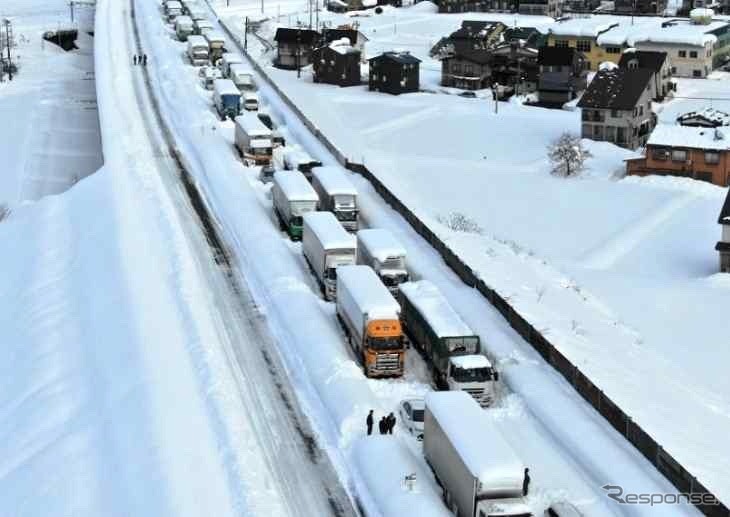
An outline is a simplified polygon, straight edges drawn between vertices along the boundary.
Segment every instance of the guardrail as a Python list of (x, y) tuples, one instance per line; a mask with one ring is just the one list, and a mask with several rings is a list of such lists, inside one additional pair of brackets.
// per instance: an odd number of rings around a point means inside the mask
[(465, 284), (478, 290), (500, 313), (517, 333), (521, 336), (557, 371), (561, 374), (583, 399), (587, 401), (618, 432), (630, 443), (661, 473), (682, 493), (693, 494), (692, 503), (705, 515), (712, 517), (730, 517), (730, 510), (693, 475), (634, 421), (552, 344), (523, 317), (496, 291), (490, 287), (452, 250), (381, 182), (365, 165), (350, 161), (304, 114), (278, 86), (258, 63), (245, 51), (239, 37), (229, 30), (226, 24), (219, 20), (228, 37), (235, 41), (257, 72), (274, 90), (318, 140), (343, 166), (367, 179), (379, 195), (410, 224), (412, 228), (436, 250), (445, 262)]

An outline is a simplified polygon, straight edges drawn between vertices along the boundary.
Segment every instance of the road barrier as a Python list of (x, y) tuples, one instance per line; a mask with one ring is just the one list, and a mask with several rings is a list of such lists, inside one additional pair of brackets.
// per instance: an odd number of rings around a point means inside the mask
[(565, 378), (582, 398), (604, 417), (606, 421), (630, 443), (661, 473), (681, 492), (702, 495), (694, 504), (703, 514), (712, 517), (730, 517), (730, 510), (713, 494), (646, 432), (551, 343), (511, 306), (502, 296), (489, 286), (452, 250), (381, 182), (365, 165), (350, 161), (289, 98), (269, 76), (263, 68), (245, 51), (239, 37), (232, 32), (223, 21), (219, 21), (228, 37), (236, 43), (258, 73), (277, 93), (284, 102), (327, 150), (346, 168), (364, 177), (384, 200), (390, 206), (410, 224), (412, 228), (436, 250), (445, 262), (465, 284), (478, 290), (500, 313), (517, 333), (521, 336), (557, 371)]

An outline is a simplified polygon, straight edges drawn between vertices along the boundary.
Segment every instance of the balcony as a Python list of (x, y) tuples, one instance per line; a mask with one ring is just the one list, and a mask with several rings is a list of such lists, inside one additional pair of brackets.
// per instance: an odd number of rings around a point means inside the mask
[(601, 111), (582, 110), (581, 120), (587, 122), (599, 122), (601, 123), (605, 122), (605, 113)]

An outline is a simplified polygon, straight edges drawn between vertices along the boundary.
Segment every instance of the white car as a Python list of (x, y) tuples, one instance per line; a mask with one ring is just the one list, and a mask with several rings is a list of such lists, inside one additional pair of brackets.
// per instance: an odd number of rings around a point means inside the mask
[(414, 435), (419, 441), (423, 440), (424, 427), (425, 399), (404, 399), (399, 406), (399, 413), (402, 424), (406, 427), (410, 434)]

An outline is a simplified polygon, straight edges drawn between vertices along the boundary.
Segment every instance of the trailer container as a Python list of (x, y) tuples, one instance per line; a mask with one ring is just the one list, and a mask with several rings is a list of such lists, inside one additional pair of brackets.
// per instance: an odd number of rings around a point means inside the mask
[(356, 243), (355, 237), (347, 232), (330, 212), (311, 212), (303, 215), (303, 226), (302, 247), (304, 256), (318, 281), (326, 300), (330, 301), (336, 298), (337, 271), (340, 266), (355, 265)]

